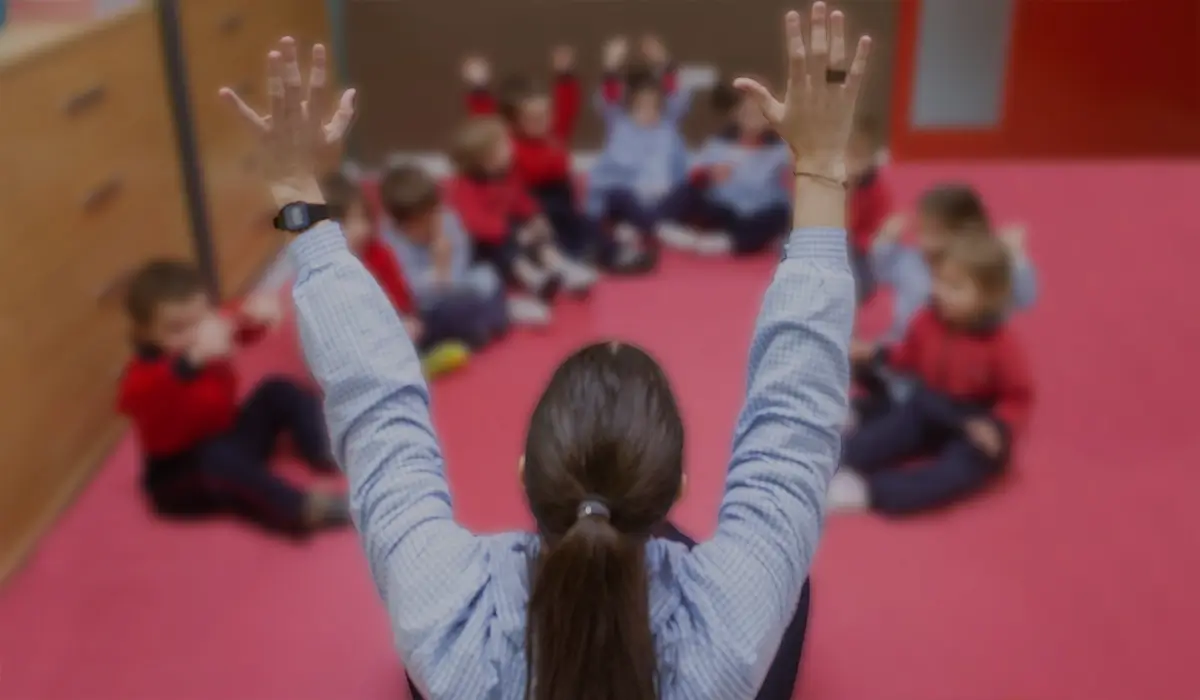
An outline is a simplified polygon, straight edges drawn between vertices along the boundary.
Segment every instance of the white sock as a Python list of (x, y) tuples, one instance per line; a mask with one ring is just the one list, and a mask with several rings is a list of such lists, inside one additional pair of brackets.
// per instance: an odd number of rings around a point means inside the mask
[(665, 246), (681, 250), (695, 252), (698, 238), (694, 231), (674, 223), (665, 222), (658, 225), (656, 235)]
[(868, 485), (864, 477), (850, 468), (843, 466), (836, 472), (828, 487), (826, 504), (829, 511), (846, 511), (865, 510), (870, 507), (870, 497)]
[(535, 297), (520, 295), (507, 298), (507, 313), (512, 322), (519, 325), (538, 326), (544, 326), (549, 324), (551, 320), (550, 307)]
[(697, 236), (695, 244), (695, 252), (701, 255), (710, 256), (721, 256), (729, 254), (732, 250), (733, 244), (731, 237), (723, 232), (714, 232), (716, 233), (705, 234)]

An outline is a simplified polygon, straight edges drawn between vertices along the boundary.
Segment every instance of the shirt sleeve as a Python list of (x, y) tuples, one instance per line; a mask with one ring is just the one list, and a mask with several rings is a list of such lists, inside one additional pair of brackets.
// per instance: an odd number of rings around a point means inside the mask
[(428, 392), (414, 348), (389, 301), (359, 260), (349, 251), (337, 223), (325, 222), (297, 237), (288, 250), (296, 271), (293, 292), (300, 338), (307, 364), (323, 390), (325, 414), (336, 459), (348, 478), (352, 517), (359, 531), (376, 586), (388, 610), (394, 636), (405, 666), (422, 687), (436, 689), (451, 684), (453, 672), (479, 662), (478, 628), (493, 616), (491, 597), (482, 594), (489, 581), (487, 555), (481, 540), (455, 522), (439, 442), (430, 420)]
[(820, 533), (827, 486), (840, 460), (840, 428), (846, 416), (849, 379), (848, 349), (855, 309), (854, 281), (847, 262), (846, 232), (841, 229), (803, 229), (792, 232), (782, 260), (765, 294), (751, 345), (745, 402), (737, 424), (716, 535), (693, 549), (683, 562), (682, 585), (701, 626), (721, 631), (708, 637), (709, 646), (690, 645), (691, 658), (686, 665), (689, 683), (712, 691), (710, 697), (750, 697), (762, 681), (809, 572)]

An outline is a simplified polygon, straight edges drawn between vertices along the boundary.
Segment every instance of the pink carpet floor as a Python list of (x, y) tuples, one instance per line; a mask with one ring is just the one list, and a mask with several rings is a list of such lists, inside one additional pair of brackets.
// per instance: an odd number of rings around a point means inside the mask
[[(1189, 279), (1200, 252), (1195, 203), (1200, 167), (1192, 165), (901, 166), (895, 176), (905, 202), (931, 181), (967, 179), (982, 187), (999, 220), (1025, 220), (1043, 281), (1039, 307), (1018, 322), (1034, 359), (1042, 397), (1014, 477), (984, 498), (935, 515), (895, 523), (868, 515), (831, 518), (814, 573), (814, 610), (799, 696), (809, 700), (1115, 700), (1200, 697), (1194, 654), (1200, 646), (1200, 507), (1200, 440), (1194, 424), (1200, 320)], [(9, 700), (307, 700), (404, 698), (403, 676), (354, 534), (329, 534), (304, 545), (275, 541), (230, 521), (184, 526), (152, 521), (136, 496), (136, 451), (127, 440), (0, 596), (0, 697)], [(574, 347), (597, 337), (619, 337), (645, 345), (664, 361), (681, 396), (689, 431), (690, 491), (674, 518), (699, 536), (712, 531), (734, 417), (741, 397), (745, 356), (757, 304), (774, 262), (765, 258), (735, 263), (670, 258), (654, 279), (607, 282), (589, 303), (565, 303), (552, 331), (519, 334), (435, 387), (435, 417), (447, 450), (458, 512), (467, 525), (485, 531), (527, 526), (515, 471), (525, 416), (555, 362)], [(245, 357), (245, 372), (302, 371), (292, 332), (283, 332)], [(881, 323), (877, 308), (862, 323)]]

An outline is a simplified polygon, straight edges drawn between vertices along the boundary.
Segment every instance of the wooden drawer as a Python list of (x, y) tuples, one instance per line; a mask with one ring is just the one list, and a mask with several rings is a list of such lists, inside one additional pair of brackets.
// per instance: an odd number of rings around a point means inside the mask
[[(102, 298), (114, 281), (151, 257), (193, 257), (186, 221), (173, 126), (162, 75), (156, 16), (144, 7), (80, 32), (22, 61), (0, 64), (0, 93), (14, 97), (0, 104), (0, 156), (7, 172), (0, 180), (0, 211), (5, 212), (5, 230), (0, 239), (0, 276), (6, 283), (0, 299), (0, 382), (21, 401), (0, 403), (0, 445), (4, 445), (6, 467), (0, 470), (0, 577), (10, 570), (86, 478), (123, 427), (112, 406), (117, 376), (129, 353), (128, 330), (119, 305)], [(72, 99), (86, 103), (71, 110), (63, 107)]]
[(60, 198), (77, 201), (85, 197), (107, 164), (138, 145), (145, 135), (142, 130), (150, 119), (162, 113), (161, 105), (150, 105), (149, 95), (162, 96), (164, 83), (155, 19), (148, 11), (125, 14), (72, 41), (41, 53), (0, 73), (0, 94), (21, 96), (19, 100), (8, 100), (0, 113), (0, 132), (18, 140), (5, 150), (5, 167), (21, 173), (10, 196), (17, 201), (27, 201), (30, 196), (49, 188), (58, 189)]

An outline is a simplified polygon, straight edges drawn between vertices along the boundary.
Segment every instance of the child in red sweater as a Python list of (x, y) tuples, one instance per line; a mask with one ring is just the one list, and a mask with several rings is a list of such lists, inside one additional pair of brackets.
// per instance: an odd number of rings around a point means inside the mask
[(550, 301), (561, 286), (574, 293), (587, 293), (597, 280), (597, 272), (565, 256), (555, 242), (551, 225), (512, 168), (513, 151), (508, 131), (502, 122), (495, 118), (476, 117), (461, 128), (450, 152), (457, 171), (447, 185), (448, 201), (458, 214), (475, 244), (476, 257), (493, 265), (507, 281), (544, 302)]
[(463, 77), (470, 89), (467, 100), (468, 113), (474, 116), (499, 114), (509, 127), (514, 151), (514, 172), (538, 202), (566, 253), (579, 260), (595, 259), (615, 273), (634, 274), (649, 272), (656, 262), (654, 256), (637, 250), (630, 253), (602, 234), (599, 225), (583, 211), (576, 194), (569, 143), (578, 120), (581, 98), (579, 80), (574, 76), (575, 54), (571, 47), (561, 46), (552, 51), (551, 62), (555, 76), (552, 93), (523, 77), (514, 77), (503, 82), (495, 93), (490, 89), (492, 68), (483, 57), (470, 57), (463, 64)]
[[(918, 314), (900, 344), (881, 348), (857, 344), (851, 350), (851, 361), (859, 365), (876, 363), (917, 379), (920, 385), (909, 399), (851, 430), (843, 443), (843, 466), (829, 490), (830, 507), (870, 507), (889, 514), (913, 513), (957, 501), (982, 489), (1007, 467), (1014, 443), (1025, 427), (1034, 402), (1033, 381), (1021, 343), (1003, 319), (1012, 287), (1012, 262), (1005, 243), (983, 231), (951, 241), (936, 265), (932, 304)], [(915, 466), (903, 467), (900, 463), (913, 457), (925, 460)]]
[(287, 432), (301, 458), (316, 470), (335, 471), (318, 397), (287, 378), (271, 378), (262, 382), (239, 404), (238, 376), (230, 358), (238, 346), (253, 342), (279, 318), (278, 302), (268, 297), (252, 298), (231, 314), (216, 311), (207, 299), (199, 272), (187, 263), (165, 260), (148, 263), (131, 278), (125, 302), (138, 352), (128, 364), (119, 384), (118, 409), (132, 420), (145, 460), (142, 485), (158, 513), (173, 516), (197, 516), (225, 513), (241, 516), (273, 531), (295, 534), (348, 523), (345, 497), (327, 492), (301, 490), (271, 473), (269, 465), (278, 437)]

